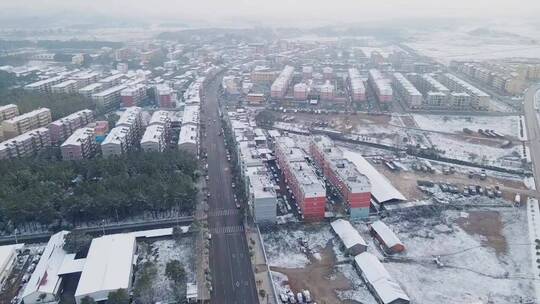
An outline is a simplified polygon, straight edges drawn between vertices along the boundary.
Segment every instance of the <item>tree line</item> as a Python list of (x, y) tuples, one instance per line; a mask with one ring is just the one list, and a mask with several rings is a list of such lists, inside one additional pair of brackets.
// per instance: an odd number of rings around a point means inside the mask
[(51, 227), (70, 228), (81, 223), (106, 219), (124, 219), (147, 212), (159, 213), (174, 208), (184, 213), (193, 213), (197, 191), (194, 182), (196, 178), (196, 161), (192, 155), (178, 151), (169, 151), (161, 153), (153, 152), (147, 153), (135, 152), (117, 157), (92, 159), (75, 162), (67, 162), (54, 159), (29, 158), (0, 161), (0, 229), (9, 232), (19, 225), (29, 223), (37, 223)]

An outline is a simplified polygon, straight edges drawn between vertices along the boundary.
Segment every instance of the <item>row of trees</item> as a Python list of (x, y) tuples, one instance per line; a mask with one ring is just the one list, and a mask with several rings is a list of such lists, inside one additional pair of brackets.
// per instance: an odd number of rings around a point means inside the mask
[(150, 153), (134, 152), (119, 157), (99, 158), (77, 162), (63, 162), (52, 159), (46, 160), (39, 158), (6, 160), (0, 163), (0, 229), (9, 231), (18, 225), (31, 222), (46, 225), (54, 223), (68, 223), (73, 225), (94, 220), (111, 219), (123, 219), (149, 211), (157, 213), (176, 208), (185, 213), (190, 213), (194, 210), (197, 191), (195, 184), (197, 163), (192, 155), (178, 151), (170, 151), (162, 153)]

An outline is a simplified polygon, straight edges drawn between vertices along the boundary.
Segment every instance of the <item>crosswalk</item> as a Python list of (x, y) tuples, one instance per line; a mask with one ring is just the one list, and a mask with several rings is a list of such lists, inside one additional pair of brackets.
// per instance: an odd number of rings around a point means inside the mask
[(244, 230), (243, 226), (237, 225), (239, 226), (230, 226), (218, 227), (210, 228), (210, 232), (214, 234), (221, 234), (234, 233), (243, 232)]
[(212, 210), (209, 212), (209, 216), (215, 216), (213, 217), (222, 216), (236, 215), (239, 213), (238, 210), (239, 209), (222, 209), (220, 210)]

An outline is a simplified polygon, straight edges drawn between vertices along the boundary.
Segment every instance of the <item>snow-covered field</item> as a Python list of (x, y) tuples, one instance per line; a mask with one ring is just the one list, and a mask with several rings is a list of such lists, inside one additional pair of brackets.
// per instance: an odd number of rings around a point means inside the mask
[(285, 228), (276, 230), (262, 234), (265, 248), (267, 253), (269, 266), (273, 266), (287, 268), (301, 268), (310, 263), (307, 255), (301, 251), (300, 239), (306, 241), (311, 252), (315, 256), (334, 238), (329, 225), (320, 226), (318, 225), (307, 225), (298, 229), (291, 229)]
[[(156, 301), (160, 301), (164, 303), (174, 302), (175, 300), (174, 294), (171, 286), (171, 282), (165, 274), (165, 269), (168, 262), (174, 260), (179, 260), (185, 269), (187, 282), (195, 282), (195, 272), (194, 241), (192, 237), (187, 236), (177, 240), (168, 239), (166, 240), (160, 240), (149, 243), (142, 243), (141, 246), (151, 246), (147, 252), (151, 252), (151, 254), (142, 257), (153, 262), (157, 269), (157, 274), (154, 281), (152, 283), (154, 296)], [(185, 291), (185, 288), (179, 288), (180, 291)]]
[(479, 129), (485, 129), (494, 130), (502, 134), (515, 137), (519, 137), (519, 116), (465, 116), (425, 115), (415, 114), (414, 118), (421, 129), (433, 131), (455, 133), (462, 132), (463, 128), (467, 128), (476, 132)]
[(445, 151), (444, 156), (446, 157), (490, 165), (518, 167), (520, 166), (520, 150), (521, 146), (517, 145), (507, 149), (503, 148), (489, 146), (470, 143), (462, 140), (455, 139), (445, 135), (435, 134), (429, 134), (428, 136), (432, 144), (440, 150)]
[[(532, 276), (529, 271), (530, 263), (527, 248), (528, 239), (524, 209), (499, 208), (502, 225), (502, 233), (506, 246), (506, 251), (502, 253), (485, 244), (489, 241), (484, 235), (472, 234), (465, 231), (457, 224), (469, 216), (469, 212), (449, 211), (442, 212), (439, 217), (435, 216), (428, 218), (417, 217), (410, 221), (401, 216), (391, 216), (384, 220), (399, 236), (407, 248), (402, 262), (385, 262), (385, 267), (402, 286), (414, 303), (489, 303), (526, 303), (519, 300), (532, 297)], [(444, 267), (438, 267), (433, 261), (433, 256), (439, 256)]]

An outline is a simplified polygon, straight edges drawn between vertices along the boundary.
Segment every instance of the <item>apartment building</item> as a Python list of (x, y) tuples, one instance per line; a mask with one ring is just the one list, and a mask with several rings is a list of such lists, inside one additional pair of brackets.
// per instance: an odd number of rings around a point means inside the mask
[(17, 105), (13, 104), (7, 104), (9, 105), (0, 106), (0, 122), (1, 122), (5, 120), (10, 119), (19, 115), (19, 110)]
[(284, 97), (291, 82), (293, 75), (294, 71), (294, 67), (290, 66), (286, 66), (275, 80), (271, 86), (271, 97), (276, 99)]
[(163, 126), (156, 124), (147, 126), (147, 128), (141, 140), (140, 144), (143, 151), (148, 152), (154, 151), (157, 152), (162, 152), (167, 148), (166, 131)]
[(169, 86), (163, 85), (160, 85), (156, 87), (156, 89), (157, 95), (156, 93), (157, 102), (160, 108), (175, 108), (176, 106), (176, 95), (173, 89), (172, 90)]
[(366, 91), (363, 80), (361, 78), (358, 69), (354, 68), (350, 68), (348, 71), (348, 77), (350, 89), (352, 100), (354, 102), (362, 102), (366, 101)]
[(80, 128), (74, 131), (64, 143), (60, 146), (61, 148), (62, 160), (79, 160), (91, 158), (95, 155), (97, 150), (97, 146), (94, 129), (84, 127), (86, 128)]
[(50, 136), (49, 129), (41, 127), (27, 132), (17, 136), (4, 142), (0, 143), (0, 159), (27, 157), (34, 155), (45, 148), (51, 146)]
[(83, 87), (78, 90), (78, 93), (88, 98), (91, 98), (93, 94), (97, 93), (103, 90), (104, 89), (104, 85), (101, 83), (92, 83)]
[(312, 221), (316, 221), (324, 219), (326, 203), (326, 188), (323, 181), (317, 175), (314, 169), (306, 160), (306, 154), (298, 147), (293, 139), (289, 137), (281, 137), (276, 139), (275, 148), (275, 152), (278, 164), (282, 171), (286, 182), (298, 204), (305, 220)]
[(69, 79), (68, 79), (52, 86), (51, 87), (52, 92), (55, 93), (61, 93), (66, 94), (75, 93), (77, 92), (79, 88), (79, 84), (77, 80)]
[(465, 92), (471, 96), (471, 108), (478, 110), (488, 110), (490, 101), (490, 96), (486, 93), (465, 81), (450, 73), (446, 73), (439, 76), (441, 82), (453, 91), (460, 93), (461, 92)]
[(47, 108), (41, 108), (3, 121), (2, 122), (2, 127), (3, 133), (5, 138), (11, 138), (37, 128), (47, 126), (51, 121), (51, 111)]
[(107, 88), (111, 88), (117, 86), (121, 84), (122, 80), (126, 78), (126, 75), (122, 74), (114, 74), (99, 80), (97, 81), (102, 84), (105, 89)]
[(120, 126), (112, 129), (101, 144), (101, 148), (103, 157), (108, 157), (117, 155), (121, 155), (125, 153), (130, 149), (131, 145), (130, 140), (131, 136), (129, 127)]
[(147, 96), (147, 89), (146, 85), (142, 84), (135, 84), (137, 85), (130, 86), (126, 88), (121, 91), (121, 102), (123, 107), (128, 107), (137, 106), (141, 104), (145, 100)]
[(71, 114), (67, 116), (55, 121), (50, 123), (48, 127), (50, 131), (51, 139), (52, 144), (55, 145), (59, 144), (66, 140), (74, 131), (84, 126), (95, 121), (94, 114), (92, 110), (86, 109)]
[(400, 97), (409, 107), (414, 108), (420, 108), (423, 103), (423, 99), (422, 95), (411, 82), (400, 73), (393, 73), (393, 85), (396, 92)]
[(142, 135), (143, 131), (142, 112), (142, 108), (138, 107), (131, 107), (126, 109), (126, 111), (121, 115), (119, 119), (116, 123), (116, 127), (122, 126), (130, 129), (129, 137), (130, 145), (134, 145), (138, 144)]
[(13, 104), (7, 104), (9, 105), (0, 106), (0, 140), (3, 140), (4, 136), (2, 126), (1, 127), (1, 122), (5, 120), (10, 119), (19, 115), (19, 111), (17, 106)]
[(64, 81), (64, 76), (57, 76), (42, 80), (29, 84), (24, 87), (27, 90), (29, 90), (41, 93), (51, 93), (52, 91), (52, 86), (53, 86), (60, 83)]
[(334, 142), (329, 138), (325, 136), (314, 136), (310, 143), (310, 153), (316, 165), (321, 171), (326, 178), (340, 194), (349, 210), (351, 218), (365, 218), (369, 216), (369, 211), (371, 203), (371, 185), (368, 177), (360, 173), (354, 164), (343, 156), (343, 153), (339, 147), (335, 146)]
[(92, 94), (92, 98), (96, 103), (97, 105), (106, 109), (112, 109), (118, 107), (121, 99), (121, 91), (127, 87), (124, 85), (117, 85), (104, 90), (97, 93)]
[(372, 68), (369, 72), (368, 81), (371, 87), (375, 93), (377, 100), (381, 103), (388, 103), (392, 101), (393, 91), (391, 85), (391, 81), (382, 75), (380, 71)]

